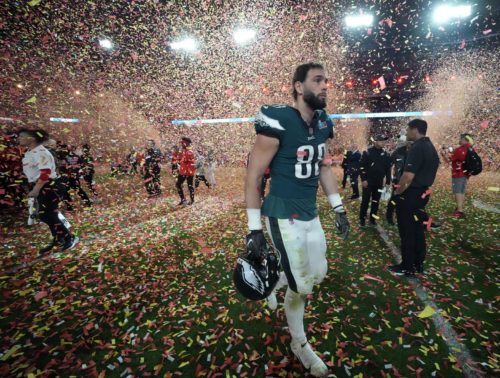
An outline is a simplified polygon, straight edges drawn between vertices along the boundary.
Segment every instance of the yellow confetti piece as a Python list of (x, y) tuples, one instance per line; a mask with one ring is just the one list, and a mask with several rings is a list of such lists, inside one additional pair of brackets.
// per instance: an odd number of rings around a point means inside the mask
[(32, 96), (31, 98), (26, 101), (27, 104), (34, 103), (36, 103), (37, 99), (36, 96)]
[(427, 305), (424, 309), (418, 316), (420, 318), (424, 318), (431, 317), (436, 311), (431, 307)]
[(76, 270), (78, 267), (76, 264), (75, 266), (69, 269), (68, 268), (68, 273), (70, 273)]
[(491, 191), (498, 192), (500, 191), (500, 187), (488, 187), (487, 190)]
[(191, 362), (188, 361), (186, 361), (182, 363), (179, 365), (179, 368), (181, 368), (189, 364)]
[(14, 345), (12, 348), (5, 352), (1, 358), (0, 359), (1, 361), (5, 361), (12, 355), (22, 347), (19, 345)]
[(378, 220), (379, 218), (380, 220), (380, 217), (374, 214), (372, 214), (372, 217)]
[(42, 0), (30, 0), (32, 1), (28, 2), (28, 5), (34, 7), (32, 6), (37, 6), (41, 1)]

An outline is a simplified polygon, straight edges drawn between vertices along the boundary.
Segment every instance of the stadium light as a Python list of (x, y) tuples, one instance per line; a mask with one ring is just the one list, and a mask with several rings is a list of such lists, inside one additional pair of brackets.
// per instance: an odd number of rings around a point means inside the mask
[(347, 27), (351, 28), (362, 27), (367, 27), (372, 25), (374, 19), (373, 15), (367, 14), (363, 14), (359, 15), (350, 15), (345, 17), (345, 22)]
[(445, 5), (441, 5), (434, 10), (433, 17), (433, 21), (437, 24), (443, 24), (448, 22), (451, 20), (456, 19), (465, 18), (471, 15), (472, 11), (472, 7), (469, 5), (461, 5), (457, 6)]
[(190, 37), (184, 39), (177, 42), (171, 42), (170, 47), (174, 50), (183, 50), (187, 52), (193, 52), (197, 50), (198, 45), (196, 41), (192, 38), (188, 38)]
[(104, 49), (109, 50), (111, 50), (113, 47), (114, 46), (112, 41), (111, 40), (107, 38), (104, 38), (99, 40), (99, 46)]
[(251, 29), (238, 29), (234, 31), (233, 36), (233, 37), (235, 41), (238, 45), (244, 45), (255, 39), (256, 33), (256, 31)]

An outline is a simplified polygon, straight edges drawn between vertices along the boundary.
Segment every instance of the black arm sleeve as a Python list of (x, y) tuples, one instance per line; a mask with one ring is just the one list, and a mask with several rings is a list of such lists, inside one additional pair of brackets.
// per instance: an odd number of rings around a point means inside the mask
[(423, 163), (424, 159), (424, 157), (421, 149), (419, 148), (411, 148), (408, 153), (405, 166), (404, 169), (405, 172), (410, 172), (415, 174), (421, 167)]

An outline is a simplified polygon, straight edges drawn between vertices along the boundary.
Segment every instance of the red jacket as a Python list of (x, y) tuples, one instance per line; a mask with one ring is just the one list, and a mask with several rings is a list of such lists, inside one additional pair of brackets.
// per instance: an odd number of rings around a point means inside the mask
[(183, 149), (180, 155), (180, 161), (179, 174), (182, 176), (194, 176), (196, 171), (195, 158), (194, 153), (189, 149)]
[(171, 164), (179, 164), (179, 163), (181, 156), (181, 152), (179, 152), (173, 151), (172, 153)]
[(452, 178), (469, 177), (469, 175), (463, 171), (463, 165), (465, 161), (468, 149), (471, 148), (471, 144), (466, 144), (460, 146), (454, 150), (450, 157), (452, 165)]

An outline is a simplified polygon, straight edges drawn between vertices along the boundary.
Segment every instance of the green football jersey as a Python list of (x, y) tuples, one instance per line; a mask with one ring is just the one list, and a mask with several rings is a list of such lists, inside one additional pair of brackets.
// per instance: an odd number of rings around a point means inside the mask
[(270, 165), (271, 184), (269, 193), (264, 200), (262, 208), (262, 215), (283, 219), (296, 219), (307, 221), (315, 218), (318, 214), (316, 199), (319, 179), (320, 163), (327, 153), (326, 140), (333, 137), (333, 123), (324, 110), (316, 110), (310, 126), (305, 123), (297, 109), (286, 105), (275, 105), (271, 106), (263, 106), (256, 117), (255, 128), (257, 134), (261, 134), (279, 139), (279, 148)]

